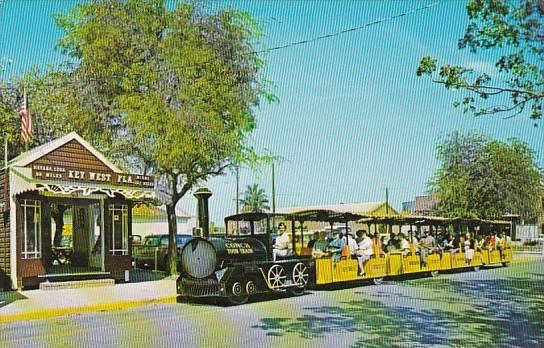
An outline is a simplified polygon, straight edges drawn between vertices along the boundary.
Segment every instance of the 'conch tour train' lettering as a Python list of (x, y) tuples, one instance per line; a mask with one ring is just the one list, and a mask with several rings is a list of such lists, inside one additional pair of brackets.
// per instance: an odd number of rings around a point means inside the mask
[(226, 249), (228, 254), (253, 254), (253, 250), (250, 245), (249, 243), (226, 243), (225, 245), (225, 249)]

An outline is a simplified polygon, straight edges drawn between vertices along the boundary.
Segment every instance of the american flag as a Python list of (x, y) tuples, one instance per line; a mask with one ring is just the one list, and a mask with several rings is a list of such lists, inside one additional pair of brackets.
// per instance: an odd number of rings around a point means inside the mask
[(24, 142), (26, 143), (30, 142), (33, 136), (33, 132), (32, 119), (28, 107), (27, 101), (26, 88), (25, 87), (24, 92), (23, 102), (20, 109), (19, 114), (21, 118), (21, 136)]

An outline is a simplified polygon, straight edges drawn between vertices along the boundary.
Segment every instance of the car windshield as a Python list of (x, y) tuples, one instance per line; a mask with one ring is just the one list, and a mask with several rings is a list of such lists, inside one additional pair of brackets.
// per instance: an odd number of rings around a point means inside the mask
[(190, 235), (177, 235), (176, 240), (176, 242), (177, 246), (181, 246), (185, 244), (188, 240), (192, 239), (192, 236)]

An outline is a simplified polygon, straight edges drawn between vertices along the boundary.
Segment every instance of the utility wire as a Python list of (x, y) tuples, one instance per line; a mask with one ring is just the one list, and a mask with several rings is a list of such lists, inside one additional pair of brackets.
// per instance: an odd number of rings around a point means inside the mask
[(439, 4), (439, 2), (435, 2), (426, 6), (420, 7), (410, 11), (395, 15), (371, 22), (367, 23), (363, 25), (346, 29), (340, 31), (319, 36), (313, 38), (290, 43), (284, 45), (268, 48), (260, 51), (252, 52), (257, 54), (261, 53), (265, 53), (288, 48), (301, 45), (313, 43), (321, 40), (339, 36), (344, 34), (362, 30), (375, 25), (396, 19), (429, 9)]
[[(424, 6), (402, 13), (387, 17), (381, 19), (366, 23), (362, 25), (318, 36), (312, 38), (289, 43), (281, 45), (253, 51), (240, 54), (241, 57), (245, 56), (262, 54), (281, 50), (303, 45), (311, 44), (315, 42), (340, 36), (345, 34), (363, 30), (371, 26), (394, 20), (400, 18), (415, 14), (419, 12), (425, 11), (439, 4), (441, 2), (435, 2), (428, 5)], [(205, 61), (198, 64), (174, 67), (172, 70), (179, 70), (197, 68), (206, 65), (212, 61)], [(84, 80), (79, 80), (75, 81), (63, 81), (58, 84), (40, 84), (46, 86), (57, 86), (60, 84), (68, 84), (81, 82)], [(104, 80), (99, 78), (91, 78), (84, 81), (91, 81), (104, 82)], [(0, 90), (16, 90), (16, 88), (10, 87), (0, 87)], [(167, 72), (167, 69), (152, 69), (156, 72)], [(113, 78), (123, 78), (126, 76), (116, 75), (112, 75)]]

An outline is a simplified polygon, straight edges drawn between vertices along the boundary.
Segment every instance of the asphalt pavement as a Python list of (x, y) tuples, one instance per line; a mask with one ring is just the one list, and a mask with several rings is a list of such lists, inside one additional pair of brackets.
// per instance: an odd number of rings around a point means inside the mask
[(312, 347), (319, 346), (344, 347), (541, 347), (544, 340), (544, 263), (542, 258), (535, 258), (531, 261), (513, 264), (509, 267), (496, 267), (473, 272), (442, 274), (435, 278), (419, 278), (385, 282), (381, 286), (361, 285), (340, 289), (312, 290), (300, 297), (268, 296), (243, 306), (231, 307), (214, 306), (204, 303), (158, 303), (123, 309), (81, 313), (50, 318), (12, 322), (0, 325), (0, 345), (19, 347), (66, 347), (70, 346), (97, 347), (262, 347)]

